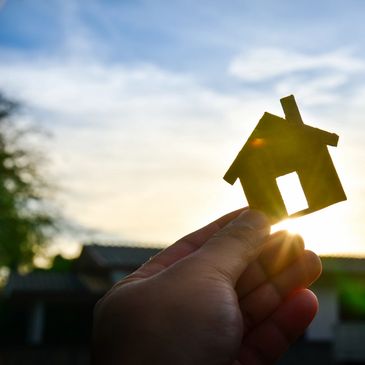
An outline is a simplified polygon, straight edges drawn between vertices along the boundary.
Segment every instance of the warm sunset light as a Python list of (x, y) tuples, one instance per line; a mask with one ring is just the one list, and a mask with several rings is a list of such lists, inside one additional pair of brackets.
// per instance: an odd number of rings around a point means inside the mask
[(251, 145), (255, 148), (259, 148), (265, 145), (266, 143), (265, 139), (261, 138), (255, 138), (251, 141)]
[[(66, 216), (77, 226), (86, 227), (95, 241), (135, 241), (144, 244), (170, 244), (183, 235), (230, 211), (246, 205), (244, 195), (238, 183), (232, 188), (222, 177), (265, 111), (284, 117), (279, 99), (293, 93), (300, 106), (303, 122), (340, 135), (338, 147), (330, 149), (348, 200), (304, 217), (294, 219), (280, 225), (299, 232), (305, 237), (307, 246), (320, 253), (365, 255), (364, 196), (364, 87), (365, 55), (363, 49), (363, 27), (351, 29), (363, 11), (353, 11), (338, 2), (317, 18), (287, 1), (270, 5), (270, 11), (264, 13), (262, 2), (247, 4), (253, 15), (247, 18), (246, 5), (199, 2), (194, 3), (195, 12), (186, 17), (183, 2), (165, 4), (117, 2), (105, 6), (96, 0), (87, 8), (77, 1), (72, 7), (61, 1), (50, 2), (59, 10), (51, 12), (36, 2), (1, 1), (0, 60), (0, 90), (27, 105), (28, 118), (41, 123), (52, 136), (44, 147), (51, 162), (50, 171), (61, 188), (60, 199)], [(279, 177), (277, 181), (289, 212), (300, 210), (306, 205), (296, 174)], [(68, 254), (86, 237), (66, 236), (54, 243)], [(276, 11), (287, 14), (288, 23), (285, 29), (275, 16)], [(328, 22), (346, 11), (348, 23)], [(253, 144), (258, 148), (265, 146), (266, 140), (256, 139)], [(351, 34), (351, 44), (342, 41), (344, 34)], [(209, 7), (209, 14), (203, 23), (197, 14), (205, 14)], [(326, 36), (318, 37), (318, 29), (327, 29)], [(15, 24), (28, 24), (23, 30)]]
[[(347, 202), (342, 202), (335, 205), (305, 216), (297, 218), (288, 219), (273, 226), (273, 232), (283, 229), (293, 233), (299, 234), (305, 239), (306, 247), (318, 253), (326, 255), (364, 255), (358, 249), (359, 240), (357, 238), (354, 230), (354, 226), (349, 217), (343, 217)], [(296, 174), (294, 173), (277, 179), (279, 187), (287, 208), (289, 214), (306, 208), (306, 201)]]
[[(0, 0), (0, 365), (24, 364), (39, 365), (146, 363), (169, 364), (230, 362), (248, 365), (265, 362), (283, 365), (365, 364), (365, 1), (353, 0), (255, 0), (137, 0)], [(268, 220), (254, 212), (245, 210), (249, 205), (267, 215)], [(306, 251), (296, 234), (303, 236)]]
[(283, 199), (285, 203), (288, 214), (290, 215), (305, 209), (308, 208), (307, 202), (299, 180), (297, 173), (294, 172), (277, 178), (277, 183)]

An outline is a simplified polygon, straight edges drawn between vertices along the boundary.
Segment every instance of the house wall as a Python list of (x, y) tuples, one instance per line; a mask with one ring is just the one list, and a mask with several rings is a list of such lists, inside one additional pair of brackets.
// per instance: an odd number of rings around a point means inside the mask
[(256, 209), (265, 212), (267, 216), (271, 218), (272, 222), (277, 222), (281, 219), (288, 216), (284, 201), (281, 195), (276, 179), (277, 176), (273, 175), (268, 171), (263, 172), (261, 171), (255, 171), (255, 173), (247, 169), (246, 171), (242, 170), (242, 176), (239, 178), (249, 205), (252, 209)]
[(298, 174), (310, 208), (313, 211), (326, 207), (341, 201), (346, 200), (346, 196), (343, 189), (332, 160), (326, 147), (321, 147), (312, 151), (312, 154), (307, 156), (308, 163), (298, 170)]
[(339, 363), (345, 363), (354, 362), (361, 364), (365, 363), (365, 321), (355, 321), (353, 322), (347, 322), (339, 324), (336, 328), (336, 333), (334, 345), (334, 356), (335, 360)]
[(337, 290), (335, 287), (328, 285), (324, 286), (320, 286), (312, 288), (315, 293), (316, 294), (320, 304), (319, 311), (317, 315), (308, 329), (306, 333), (308, 340), (313, 341), (333, 341), (335, 334), (335, 329), (339, 321), (339, 299)]

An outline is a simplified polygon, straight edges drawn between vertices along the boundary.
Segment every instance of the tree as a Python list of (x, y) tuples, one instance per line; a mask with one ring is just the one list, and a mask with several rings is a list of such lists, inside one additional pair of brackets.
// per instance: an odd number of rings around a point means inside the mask
[(30, 138), (39, 133), (29, 126), (23, 125), (16, 119), (20, 108), (19, 104), (7, 98), (0, 92), (0, 267), (7, 267), (13, 270), (32, 267), (34, 258), (41, 250), (44, 245), (49, 242), (55, 231), (55, 216), (47, 201), (52, 189), (42, 173), (42, 159), (40, 154), (29, 142)]

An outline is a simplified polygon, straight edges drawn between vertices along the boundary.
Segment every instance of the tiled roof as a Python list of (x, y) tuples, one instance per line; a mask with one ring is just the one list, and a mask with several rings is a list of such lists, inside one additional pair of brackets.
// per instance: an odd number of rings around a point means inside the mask
[[(150, 248), (127, 246), (106, 246), (92, 244), (94, 245), (85, 245), (80, 258), (75, 261), (76, 267), (76, 272), (34, 271), (26, 275), (21, 275), (15, 272), (11, 273), (4, 291), (5, 296), (21, 295), (32, 296), (75, 294), (89, 293), (94, 295), (104, 293), (116, 280), (116, 276), (118, 273), (118, 280), (140, 266), (152, 256), (156, 255), (161, 249), (157, 248)], [(87, 272), (91, 268), (93, 269), (98, 268), (106, 269), (108, 275), (94, 276), (97, 275)]]
[(46, 293), (50, 294), (57, 293), (73, 293), (87, 291), (87, 288), (84, 286), (76, 275), (71, 273), (63, 273), (48, 271), (42, 272), (33, 272), (26, 275), (21, 275), (14, 272), (11, 273), (6, 286), (5, 291), (5, 295), (11, 295), (15, 293), (19, 294), (20, 293), (25, 294), (30, 293), (34, 294), (39, 293)]
[(365, 258), (343, 257), (329, 256), (321, 257), (323, 268), (323, 273), (338, 273), (342, 272), (351, 273), (365, 273)]
[(149, 248), (133, 246), (108, 246), (98, 245), (92, 244), (94, 245), (84, 245), (83, 251), (87, 252), (92, 259), (98, 266), (106, 268), (134, 268), (138, 267), (148, 260), (151, 257), (157, 254), (161, 249), (159, 248)]
[[(105, 269), (122, 270), (136, 269), (150, 258), (160, 252), (162, 248), (157, 248), (133, 246), (105, 245), (93, 244), (83, 246), (82, 255), (86, 255), (90, 258), (94, 265)], [(351, 273), (365, 273), (365, 258), (344, 257), (336, 256), (322, 256), (323, 272), (328, 273), (346, 272)]]

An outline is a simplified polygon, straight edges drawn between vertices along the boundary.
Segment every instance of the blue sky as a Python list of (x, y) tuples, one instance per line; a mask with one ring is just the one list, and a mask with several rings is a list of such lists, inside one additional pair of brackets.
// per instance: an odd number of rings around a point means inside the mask
[(292, 93), (296, 96), (305, 123), (340, 134), (340, 145), (331, 151), (348, 196), (348, 201), (303, 219), (303, 233), (311, 248), (320, 252), (365, 252), (362, 238), (365, 232), (362, 221), (365, 211), (363, 200), (365, 189), (364, 163), (365, 67), (365, 28), (363, 21), (365, 3), (361, 1), (155, 1), (119, 1), (10, 0), (0, 2), (0, 89), (27, 105), (28, 117), (43, 125), (54, 135), (45, 145), (52, 162), (50, 172), (63, 188), (59, 199), (66, 214), (77, 223), (94, 228), (113, 238), (168, 243), (220, 214), (245, 204), (240, 186), (231, 187), (220, 179), (264, 111), (282, 115), (279, 99)]

